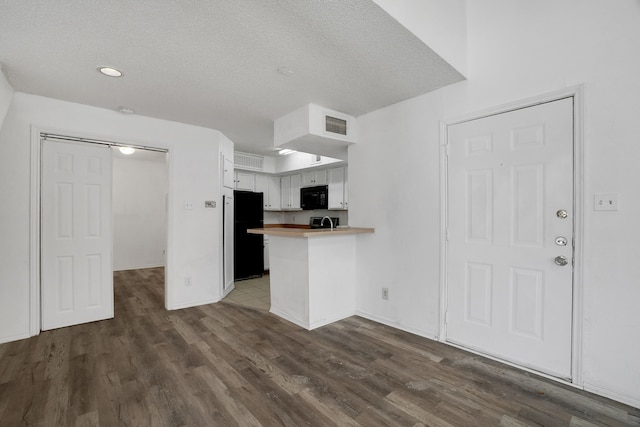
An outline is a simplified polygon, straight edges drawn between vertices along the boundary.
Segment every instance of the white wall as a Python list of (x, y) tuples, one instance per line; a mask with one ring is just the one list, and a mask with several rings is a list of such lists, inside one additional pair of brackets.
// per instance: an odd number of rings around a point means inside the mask
[[(0, 212), (0, 316), (0, 342), (27, 337), (29, 333), (30, 229), (30, 156), (31, 124), (43, 130), (169, 149), (169, 188), (167, 268), (167, 296), (169, 308), (177, 308), (217, 301), (220, 297), (220, 271), (221, 209), (204, 209), (204, 200), (216, 200), (221, 207), (219, 163), (219, 146), (222, 141), (228, 141), (219, 131), (134, 115), (124, 115), (113, 111), (15, 92), (0, 135), (0, 199), (4, 205)], [(183, 210), (185, 200), (194, 203), (194, 210)], [(185, 287), (185, 276), (192, 277), (192, 286)]]
[(113, 152), (113, 189), (112, 193), (113, 243), (113, 271), (164, 266), (165, 261), (167, 218), (166, 212), (167, 180), (167, 154), (160, 152), (138, 150), (130, 155), (123, 155), (114, 147)]
[[(432, 338), (438, 334), (440, 237), (439, 214), (439, 121), (562, 89), (583, 83), (585, 92), (584, 119), (584, 221), (584, 293), (582, 373), (585, 388), (640, 407), (640, 273), (636, 245), (640, 232), (640, 199), (638, 195), (640, 144), (640, 5), (636, 0), (621, 0), (614, 3), (601, 0), (531, 1), (522, 0), (512, 1), (467, 2), (468, 80), (380, 110), (359, 118), (360, 142), (349, 151), (350, 221), (352, 225), (376, 227), (376, 233), (360, 238), (358, 249), (358, 307), (365, 315)], [(619, 212), (593, 212), (593, 195), (598, 192), (618, 192), (621, 200)], [(390, 287), (390, 300), (384, 302), (380, 297), (381, 287)]]
[(4, 76), (3, 71), (1, 64), (0, 65), (0, 129), (1, 129), (5, 117), (8, 110), (14, 93), (13, 89)]

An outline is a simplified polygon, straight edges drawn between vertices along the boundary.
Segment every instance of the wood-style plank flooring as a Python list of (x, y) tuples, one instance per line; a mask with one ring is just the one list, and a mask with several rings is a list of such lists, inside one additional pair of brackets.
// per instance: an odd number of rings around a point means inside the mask
[(640, 425), (640, 410), (576, 390), (465, 352), (461, 350), (355, 317), (309, 332), (265, 312), (223, 303), (174, 311), (163, 309), (163, 269), (147, 269), (115, 273), (115, 319), (44, 332), (33, 338), (0, 345), (0, 425), (87, 426), (397, 426), (619, 426)]

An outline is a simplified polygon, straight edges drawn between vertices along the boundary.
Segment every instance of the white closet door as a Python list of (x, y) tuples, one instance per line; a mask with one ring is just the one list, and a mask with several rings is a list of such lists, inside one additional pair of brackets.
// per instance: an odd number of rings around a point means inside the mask
[(111, 207), (111, 151), (109, 147), (91, 144), (50, 141), (42, 142), (41, 221), (41, 279), (42, 329), (46, 330), (110, 318), (114, 316), (113, 297)]
[(448, 184), (448, 290), (446, 334), (449, 341), (562, 378), (571, 378), (573, 241), (573, 104), (571, 98), (449, 126)]
[(228, 289), (233, 285), (234, 279), (234, 207), (234, 199), (231, 191), (229, 194), (225, 194), (223, 198), (224, 207), (223, 218), (223, 233), (224, 279), (224, 290)]

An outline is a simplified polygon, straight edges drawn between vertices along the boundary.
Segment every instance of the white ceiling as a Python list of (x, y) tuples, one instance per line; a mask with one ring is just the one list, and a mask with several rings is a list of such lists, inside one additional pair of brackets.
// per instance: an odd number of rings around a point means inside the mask
[[(18, 91), (112, 109), (125, 106), (143, 115), (218, 129), (236, 143), (236, 150), (264, 154), (273, 147), (273, 120), (307, 103), (312, 103), (357, 116), (464, 79), (459, 73), (410, 32), (370, 0), (144, 0), (140, 1), (92, 0), (3, 0), (0, 4), (0, 61), (10, 83)], [(124, 72), (124, 77), (118, 79), (103, 77), (95, 68), (106, 65), (116, 67)], [(295, 71), (290, 77), (277, 73), (280, 66)]]

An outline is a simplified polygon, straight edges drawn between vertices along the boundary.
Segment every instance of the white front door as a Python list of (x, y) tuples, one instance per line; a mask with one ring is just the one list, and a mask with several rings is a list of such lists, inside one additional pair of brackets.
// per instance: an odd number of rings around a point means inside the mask
[(448, 219), (446, 340), (526, 367), (566, 379), (571, 377), (573, 242), (573, 97), (457, 124), (448, 127)]
[(42, 146), (41, 211), (41, 280), (42, 330), (46, 330), (110, 318), (114, 316), (113, 303), (112, 240), (111, 219), (111, 151), (109, 147), (91, 144), (49, 141), (43, 140)]

